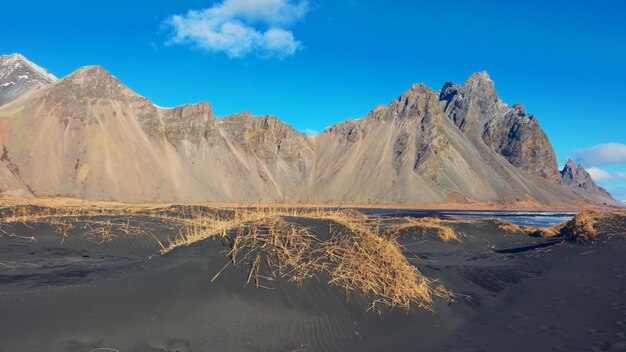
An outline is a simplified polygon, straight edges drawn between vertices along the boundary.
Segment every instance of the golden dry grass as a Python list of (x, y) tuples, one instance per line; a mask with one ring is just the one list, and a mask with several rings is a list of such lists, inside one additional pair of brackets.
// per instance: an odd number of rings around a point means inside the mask
[(559, 234), (569, 241), (586, 242), (594, 242), (599, 235), (606, 235), (607, 237), (618, 236), (626, 236), (626, 212), (622, 211), (612, 212), (602, 212), (590, 210), (586, 210), (577, 214), (573, 219), (561, 225), (559, 230)]
[(496, 225), (497, 225), (498, 229), (504, 232), (511, 233), (525, 233), (524, 229), (518, 225), (500, 219), (494, 218), (489, 220)]
[(366, 295), (370, 294), (377, 297), (372, 303), (371, 309), (376, 309), (376, 305), (380, 304), (391, 307), (400, 307), (406, 310), (413, 304), (431, 311), (434, 297), (449, 297), (449, 293), (442, 286), (427, 278), (414, 266), (410, 264), (402, 253), (398, 244), (393, 237), (382, 237), (375, 233), (366, 231), (353, 233), (341, 233), (334, 235), (332, 239), (325, 244), (325, 256), (329, 262), (330, 283), (343, 288), (348, 294), (353, 291), (358, 291)]
[(566, 239), (580, 241), (584, 242), (593, 239), (598, 233), (596, 226), (601, 214), (595, 211), (584, 211), (579, 213), (570, 221), (565, 224), (560, 231), (560, 232)]
[(531, 227), (533, 226), (524, 227), (524, 232), (530, 236), (536, 237), (549, 238), (555, 237), (560, 235), (560, 225), (556, 225), (551, 227)]
[(146, 234), (148, 231), (140, 224), (134, 224), (133, 215), (138, 211), (131, 208), (108, 208), (100, 206), (47, 207), (26, 205), (11, 207), (0, 208), (0, 231), (5, 232), (4, 228), (20, 223), (29, 228), (38, 224), (50, 225), (61, 238), (61, 245), (72, 232), (81, 222), (81, 232), (86, 236), (96, 237), (102, 243), (109, 241), (119, 234), (132, 235)]
[(528, 235), (548, 238), (553, 237), (563, 237), (565, 240), (586, 243), (595, 241), (599, 235), (606, 235), (607, 237), (618, 236), (626, 236), (626, 212), (622, 211), (608, 212), (603, 212), (592, 210), (586, 210), (579, 213), (572, 219), (550, 227), (524, 227), (523, 229)]
[(374, 298), (370, 309), (377, 310), (377, 304), (409, 310), (414, 305), (432, 311), (434, 297), (449, 297), (449, 293), (440, 285), (422, 275), (417, 268), (410, 264), (402, 253), (399, 244), (392, 238), (380, 236), (368, 226), (341, 213), (342, 214), (324, 214), (325, 218), (331, 218), (338, 223), (332, 228), (329, 241), (322, 241), (308, 230), (278, 218), (267, 218), (242, 225), (231, 240), (231, 246), (227, 252), (229, 260), (225, 267), (214, 276), (212, 281), (216, 280), (224, 269), (230, 265), (236, 266), (244, 263), (249, 267), (246, 284), (253, 283), (255, 287), (271, 288), (270, 283), (277, 278), (282, 278), (299, 284), (308, 279), (320, 279), (328, 276), (328, 284), (343, 288), (348, 296), (355, 291)]
[(433, 234), (440, 240), (447, 243), (450, 242), (461, 242), (460, 235), (454, 231), (454, 229), (449, 224), (453, 221), (444, 221), (436, 217), (416, 218), (409, 217), (401, 219), (402, 222), (397, 224), (391, 225), (390, 228), (393, 233), (397, 234), (403, 231), (410, 230), (415, 231), (419, 234), (424, 236)]
[[(353, 210), (335, 210), (324, 208), (290, 208), (268, 205), (243, 208), (239, 207), (225, 211), (209, 207), (143, 206), (105, 206), (89, 204), (69, 207), (61, 207), (24, 205), (0, 208), (2, 226), (20, 223), (25, 225), (46, 224), (53, 227), (59, 236), (61, 245), (81, 225), (80, 234), (95, 237), (101, 244), (119, 236), (138, 235), (152, 236), (160, 245), (162, 254), (210, 238), (219, 239), (231, 245), (225, 253), (229, 259), (224, 268), (215, 274), (214, 280), (229, 266), (247, 265), (248, 269), (246, 285), (269, 288), (271, 281), (281, 278), (300, 284), (305, 280), (326, 278), (329, 284), (344, 289), (348, 295), (355, 291), (374, 298), (370, 309), (377, 310), (378, 305), (408, 309), (413, 305), (432, 311), (434, 297), (449, 297), (449, 293), (438, 283), (425, 277), (407, 261), (394, 237), (388, 234), (381, 235), (380, 220)], [(178, 229), (178, 236), (162, 242), (135, 218), (159, 219)], [(287, 221), (286, 218), (304, 218), (321, 220), (329, 222), (330, 239), (322, 241), (308, 229)], [(445, 241), (458, 241), (458, 237), (451, 228), (432, 221), (428, 228), (437, 230), (438, 237)], [(34, 242), (34, 238), (19, 238)]]

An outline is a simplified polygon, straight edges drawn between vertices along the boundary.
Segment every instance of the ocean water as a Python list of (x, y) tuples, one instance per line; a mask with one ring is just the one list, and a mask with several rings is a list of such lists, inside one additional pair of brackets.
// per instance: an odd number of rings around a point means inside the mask
[(368, 215), (388, 217), (386, 216), (407, 217), (426, 217), (437, 216), (443, 219), (477, 219), (496, 218), (510, 222), (518, 225), (542, 227), (547, 227), (558, 224), (564, 221), (572, 219), (576, 213), (575, 212), (553, 211), (488, 211), (456, 210), (399, 210), (377, 209), (360, 210)]

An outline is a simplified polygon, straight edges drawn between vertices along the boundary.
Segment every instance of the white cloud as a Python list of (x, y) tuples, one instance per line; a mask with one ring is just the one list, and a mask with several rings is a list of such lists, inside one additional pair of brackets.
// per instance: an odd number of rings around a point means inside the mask
[(173, 44), (189, 45), (212, 52), (224, 52), (229, 58), (242, 58), (250, 54), (265, 58), (274, 57), (281, 58), (292, 55), (301, 47), (301, 42), (297, 41), (289, 28), (297, 22), (303, 19), (309, 9), (308, 0), (225, 0), (209, 8), (198, 10), (191, 10), (182, 15), (173, 15), (164, 22), (165, 27), (173, 31), (168, 43)]
[(312, 129), (306, 129), (305, 128), (304, 133), (310, 136), (314, 136), (319, 134), (320, 133), (316, 130)]
[(608, 143), (606, 144), (601, 144), (590, 148), (578, 150), (574, 152), (574, 159), (586, 167), (598, 167), (606, 165), (613, 165), (626, 164), (626, 144), (616, 143)]

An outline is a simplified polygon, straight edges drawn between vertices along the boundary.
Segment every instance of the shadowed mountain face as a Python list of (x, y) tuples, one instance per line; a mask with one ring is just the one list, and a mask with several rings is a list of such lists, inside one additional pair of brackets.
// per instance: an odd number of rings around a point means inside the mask
[(44, 88), (30, 91), (0, 109), (0, 143), (4, 151), (0, 162), (0, 189), (5, 196), (70, 196), (98, 200), (143, 201), (309, 202), (350, 203), (402, 203), (495, 202), (499, 203), (532, 202), (544, 204), (585, 202), (589, 200), (561, 183), (552, 149), (534, 117), (525, 114), (520, 104), (510, 108), (498, 100), (492, 82), (485, 73), (473, 74), (462, 87), (449, 82), (438, 94), (423, 85), (415, 85), (387, 106), (378, 107), (362, 119), (339, 123), (315, 137), (308, 137), (271, 116), (253, 117), (248, 112), (216, 119), (209, 104), (202, 103), (169, 109), (159, 108), (123, 85), (120, 81), (98, 66), (83, 68)]
[(48, 86), (56, 81), (56, 77), (45, 70), (29, 61), (20, 54), (14, 54), (10, 55), (0, 56), (0, 106), (12, 101), (29, 92), (43, 87)]

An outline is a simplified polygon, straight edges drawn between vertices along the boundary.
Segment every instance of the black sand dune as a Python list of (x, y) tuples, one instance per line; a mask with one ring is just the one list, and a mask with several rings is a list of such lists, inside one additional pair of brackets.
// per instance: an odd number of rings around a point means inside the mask
[[(502, 232), (492, 221), (454, 224), (462, 239), (460, 243), (444, 243), (428, 236), (404, 233), (400, 240), (407, 258), (427, 276), (438, 279), (456, 295), (454, 300), (437, 299), (435, 314), (416, 307), (409, 311), (384, 309), (378, 314), (367, 310), (372, 298), (353, 293), (348, 300), (343, 290), (328, 286), (325, 279), (305, 281), (301, 287), (288, 281), (272, 281), (271, 290), (245, 286), (247, 271), (243, 264), (237, 269), (229, 267), (211, 284), (211, 279), (228, 261), (221, 241), (211, 238), (160, 256), (158, 243), (150, 236), (120, 236), (101, 244), (94, 238), (82, 236), (78, 225), (61, 245), (58, 234), (48, 225), (3, 227), (7, 233), (35, 237), (36, 241), (5, 235), (0, 238), (0, 351), (300, 351), (626, 351), (626, 240), (622, 237), (601, 237), (590, 245)], [(155, 229), (161, 240), (176, 236), (177, 229), (154, 219), (136, 219)], [(329, 234), (326, 222), (306, 219), (290, 219), (312, 228), (321, 239)]]

